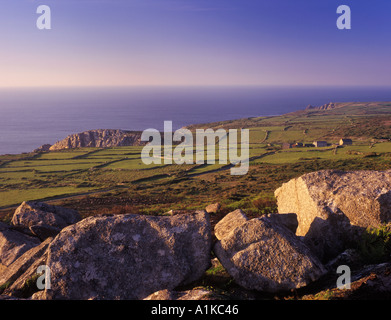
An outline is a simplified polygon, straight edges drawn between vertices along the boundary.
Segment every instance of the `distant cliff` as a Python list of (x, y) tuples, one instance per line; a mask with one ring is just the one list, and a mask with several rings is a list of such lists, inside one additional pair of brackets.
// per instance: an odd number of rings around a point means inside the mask
[(329, 110), (342, 107), (345, 104), (337, 104), (330, 102), (330, 103), (322, 105), (322, 106), (317, 107), (310, 105), (307, 106), (305, 110)]
[(58, 150), (78, 148), (87, 147), (96, 147), (101, 148), (121, 146), (135, 146), (144, 145), (145, 143), (141, 141), (141, 132), (109, 129), (99, 129), (97, 130), (92, 130), (70, 135), (64, 139), (55, 143), (47, 150), (53, 151)]

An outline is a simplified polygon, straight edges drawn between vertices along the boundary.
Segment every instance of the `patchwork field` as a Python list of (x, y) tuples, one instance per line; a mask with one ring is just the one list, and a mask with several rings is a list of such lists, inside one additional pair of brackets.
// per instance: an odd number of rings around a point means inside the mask
[[(218, 200), (226, 211), (241, 207), (249, 214), (257, 215), (275, 211), (274, 190), (288, 180), (304, 173), (322, 169), (337, 169), (346, 170), (375, 169), (380, 170), (391, 169), (391, 103), (380, 103), (376, 104), (348, 104), (336, 109), (322, 111), (316, 110), (302, 111), (282, 116), (254, 118), (208, 124), (209, 128), (250, 128), (250, 171), (244, 176), (230, 176), (229, 166), (218, 163), (218, 148), (216, 148), (216, 164), (193, 164), (179, 165), (157, 164), (145, 165), (140, 158), (142, 147), (119, 147), (103, 149), (87, 148), (50, 152), (0, 156), (0, 197), (1, 219), (9, 220), (15, 206), (26, 200), (41, 200), (50, 201), (78, 209), (84, 215), (127, 210), (149, 214), (162, 214), (171, 209), (199, 209)], [(321, 148), (309, 147), (282, 149), (282, 143), (311, 143), (315, 140), (326, 140), (329, 146)], [(340, 138), (351, 138), (354, 145), (337, 147)], [(206, 125), (189, 127), (193, 130)], [(197, 151), (193, 150), (194, 158)]]

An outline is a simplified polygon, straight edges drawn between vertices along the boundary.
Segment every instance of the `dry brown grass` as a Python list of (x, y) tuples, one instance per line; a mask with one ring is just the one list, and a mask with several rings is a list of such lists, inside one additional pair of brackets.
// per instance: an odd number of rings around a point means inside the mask
[(138, 214), (140, 213), (138, 208), (134, 206), (128, 204), (124, 205), (115, 205), (111, 207), (103, 207), (96, 210), (95, 215), (110, 214), (118, 215), (123, 214)]

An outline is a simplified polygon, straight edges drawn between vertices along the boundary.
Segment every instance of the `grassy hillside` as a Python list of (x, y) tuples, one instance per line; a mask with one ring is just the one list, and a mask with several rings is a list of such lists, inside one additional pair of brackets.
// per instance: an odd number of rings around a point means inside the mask
[[(267, 143), (302, 142), (309, 143), (315, 140), (327, 140), (333, 143), (338, 142), (341, 137), (350, 137), (357, 141), (369, 142), (373, 140), (391, 139), (391, 102), (380, 102), (376, 103), (337, 103), (335, 109), (327, 110), (303, 110), (279, 116), (267, 117), (250, 118), (204, 124), (198, 124), (187, 127), (192, 130), (199, 128), (251, 128), (252, 143)], [(265, 137), (267, 132), (269, 133), (265, 140)]]
[[(375, 169), (380, 170), (391, 169), (391, 103), (347, 103), (337, 104), (337, 108), (329, 110), (309, 110), (273, 117), (261, 117), (190, 126), (192, 130), (199, 128), (250, 128), (250, 155), (251, 159), (249, 173), (243, 176), (231, 176), (227, 167), (221, 164), (204, 165), (146, 165), (140, 160), (141, 147), (121, 147), (104, 149), (88, 148), (35, 154), (11, 155), (0, 156), (0, 207), (3, 208), (0, 218), (9, 221), (14, 209), (8, 207), (16, 206), (25, 200), (51, 200), (55, 203), (78, 209), (85, 216), (98, 213), (113, 213), (136, 212), (147, 214), (162, 214), (171, 209), (199, 209), (215, 201), (221, 202), (225, 211), (242, 208), (251, 216), (276, 211), (276, 206), (273, 193), (275, 189), (288, 180), (304, 173), (322, 169)], [(311, 143), (315, 140), (325, 140), (331, 145), (323, 148), (303, 148), (281, 149), (281, 143)], [(336, 148), (332, 143), (337, 143), (342, 138), (353, 138), (353, 145)]]

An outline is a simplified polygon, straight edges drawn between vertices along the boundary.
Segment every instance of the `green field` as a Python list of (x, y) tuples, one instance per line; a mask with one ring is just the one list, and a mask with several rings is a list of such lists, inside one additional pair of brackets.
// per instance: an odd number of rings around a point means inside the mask
[[(246, 209), (248, 213), (260, 214), (275, 210), (273, 191), (284, 182), (303, 173), (323, 169), (343, 169), (347, 170), (374, 169), (382, 170), (391, 168), (391, 104), (387, 103), (349, 105), (334, 110), (299, 112), (280, 116), (243, 119), (209, 124), (210, 128), (250, 128), (250, 168), (248, 174), (241, 176), (231, 176), (227, 166), (218, 163), (218, 147), (215, 152), (217, 164), (192, 164), (180, 165), (174, 164), (170, 165), (162, 163), (147, 165), (142, 162), (140, 156), (142, 147), (120, 147), (103, 149), (87, 148), (30, 154), (0, 156), (0, 209), (15, 206), (26, 200), (52, 200), (77, 209), (87, 216), (105, 207), (109, 212), (113, 207), (130, 204), (135, 212), (154, 213), (163, 213), (171, 209), (202, 208), (208, 204), (219, 200), (227, 211), (236, 208)], [(315, 140), (327, 140), (329, 147), (319, 148), (309, 147), (282, 149), (281, 144), (285, 142), (311, 143)], [(341, 137), (353, 139), (353, 146), (335, 147)], [(9, 219), (12, 209), (0, 216), (5, 220)], [(203, 126), (190, 126), (191, 131)]]
[(362, 157), (383, 157), (387, 161), (391, 158), (387, 158), (391, 153), (391, 142), (376, 143), (372, 148), (371, 145), (344, 146), (336, 149), (328, 147), (320, 148), (294, 148), (277, 152), (274, 154), (255, 161), (252, 163), (290, 163), (314, 160), (347, 160)]

